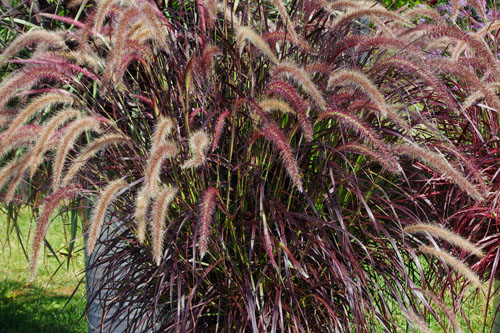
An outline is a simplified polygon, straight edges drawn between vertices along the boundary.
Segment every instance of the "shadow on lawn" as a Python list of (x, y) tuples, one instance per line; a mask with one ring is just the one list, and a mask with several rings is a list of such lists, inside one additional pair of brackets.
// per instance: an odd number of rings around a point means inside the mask
[(0, 282), (0, 333), (9, 333), (20, 332), (24, 333), (33, 332), (82, 332), (86, 330), (86, 325), (85, 320), (81, 317), (86, 303), (76, 296), (72, 299), (63, 312), (63, 308), (73, 290), (63, 290), (61, 294), (48, 293), (46, 290), (11, 280), (4, 280)]

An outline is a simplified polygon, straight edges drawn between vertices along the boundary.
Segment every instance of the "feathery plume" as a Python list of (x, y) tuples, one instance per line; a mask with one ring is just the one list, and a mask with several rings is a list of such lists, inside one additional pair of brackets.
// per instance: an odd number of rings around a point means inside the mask
[(385, 7), (378, 3), (373, 1), (362, 1), (342, 0), (337, 0), (332, 2), (326, 3), (324, 4), (324, 8), (328, 10), (329, 12), (334, 13), (336, 13), (332, 10), (346, 9), (347, 8), (353, 9), (370, 8), (374, 9), (385, 10)]
[(173, 142), (169, 141), (159, 146), (152, 150), (149, 160), (147, 162), (147, 167), (145, 173), (145, 183), (144, 187), (154, 192), (156, 191), (157, 184), (157, 180), (160, 174), (161, 168), (164, 160), (168, 158), (170, 159), (175, 157), (178, 152), (178, 148)]
[(488, 186), (477, 169), (471, 161), (455, 147), (454, 147), (449, 144), (439, 144), (438, 142), (435, 146), (446, 151), (450, 153), (463, 163), (465, 166), (472, 174), (479, 184), (482, 191), (487, 192), (488, 190)]
[(420, 16), (427, 17), (432, 19), (438, 24), (442, 23), (442, 19), (437, 11), (432, 8), (424, 6), (416, 6), (418, 7), (410, 8), (403, 12), (404, 17), (411, 19), (416, 18)]
[(214, 151), (217, 147), (219, 141), (225, 124), (226, 118), (230, 117), (230, 113), (228, 110), (224, 110), (217, 118), (214, 127), (214, 138), (212, 142), (211, 151)]
[(335, 85), (343, 84), (346, 82), (353, 84), (369, 97), (377, 107), (382, 116), (387, 116), (402, 128), (410, 131), (408, 124), (398, 115), (392, 111), (386, 103), (383, 95), (373, 83), (362, 73), (358, 71), (345, 69), (342, 69), (331, 73), (328, 83), (328, 87)]
[(71, 105), (73, 103), (73, 99), (71, 95), (58, 93), (47, 93), (32, 100), (12, 121), (8, 129), (7, 129), (2, 137), (2, 143), (8, 141), (13, 133), (21, 126), (32, 117), (37, 112), (52, 105), (57, 104), (67, 104)]
[(89, 234), (87, 244), (87, 251), (90, 255), (92, 253), (95, 247), (98, 237), (99, 237), (106, 213), (107, 208), (115, 197), (118, 191), (127, 186), (128, 184), (124, 179), (120, 179), (112, 182), (107, 185), (102, 191), (93, 211), (90, 219), (89, 228)]
[(417, 290), (425, 295), (433, 301), (431, 302), (433, 302), (438, 305), (450, 321), (450, 322), (454, 329), (456, 333), (461, 333), (463, 332), (460, 327), (456, 319), (456, 317), (455, 313), (442, 302), (438, 297), (438, 296), (431, 292), (427, 290), (423, 289), (417, 289)]
[(29, 146), (32, 142), (36, 142), (41, 131), (42, 127), (38, 125), (26, 125), (21, 127), (7, 140), (4, 139), (4, 135), (3, 132), (0, 136), (0, 160), (10, 151), (21, 146)]
[(473, 244), (468, 241), (457, 234), (442, 227), (442, 226), (435, 224), (414, 224), (408, 226), (404, 228), (404, 232), (411, 234), (427, 232), (433, 236), (443, 239), (449, 243), (461, 248), (481, 258), (484, 257), (483, 251), (477, 247)]
[(178, 189), (177, 187), (166, 186), (161, 189), (158, 194), (156, 194), (152, 210), (152, 222), (151, 227), (153, 252), (153, 256), (156, 263), (158, 266), (160, 264), (161, 258), (163, 251), (163, 239), (165, 231), (165, 220), (168, 208), (175, 197), (177, 193)]
[(119, 60), (123, 58), (123, 56), (126, 51), (127, 30), (131, 24), (138, 18), (139, 12), (136, 7), (131, 7), (124, 11), (124, 12), (120, 17), (120, 19), (117, 25), (117, 32), (113, 35), (117, 36), (116, 40), (113, 45), (114, 52), (109, 52), (106, 62), (106, 66), (105, 71), (103, 75), (103, 82), (108, 82), (112, 77), (113, 73), (117, 71)]
[(339, 45), (339, 52), (343, 51), (349, 47), (356, 47), (357, 54), (360, 54), (371, 48), (380, 48), (394, 50), (398, 51), (402, 49), (415, 52), (420, 54), (420, 49), (413, 44), (404, 39), (381, 35), (371, 36), (355, 36), (349, 37)]
[(461, 173), (456, 170), (440, 155), (429, 150), (413, 144), (400, 144), (392, 146), (392, 148), (395, 153), (401, 155), (406, 155), (418, 159), (426, 164), (437, 172), (443, 172), (448, 175), (448, 177), (471, 197), (476, 200), (480, 201), (484, 200), (483, 196), (474, 185), (469, 182)]
[(341, 110), (339, 109), (331, 108), (318, 115), (317, 123), (326, 118), (337, 118), (341, 119), (344, 123), (348, 124), (350, 128), (357, 132), (361, 137), (369, 142), (376, 148), (389, 158), (391, 157), (390, 154), (389, 149), (385, 143), (381, 141), (377, 133), (372, 130), (369, 125), (360, 118), (347, 112)]
[(295, 79), (311, 97), (321, 109), (326, 109), (326, 103), (320, 91), (312, 81), (308, 73), (299, 67), (295, 64), (291, 63), (281, 63), (275, 67), (272, 74), (273, 77), (285, 74), (289, 75)]
[(73, 163), (63, 179), (61, 183), (61, 187), (66, 187), (69, 183), (75, 176), (82, 166), (96, 153), (100, 150), (112, 144), (127, 142), (130, 140), (129, 138), (120, 134), (109, 134), (103, 136), (88, 144), (75, 159)]
[(295, 38), (290, 35), (289, 31), (274, 31), (272, 32), (268, 32), (262, 35), (262, 38), (270, 45), (274, 45), (276, 42), (283, 41), (289, 42), (306, 51), (311, 51), (311, 46), (303, 39), (297, 36)]
[(113, 4), (117, 0), (102, 0), (98, 1), (96, 10), (93, 22), (93, 33), (96, 34), (100, 33), (102, 27), (106, 16), (109, 10)]
[(419, 251), (425, 254), (432, 255), (443, 260), (451, 266), (477, 287), (481, 290), (483, 290), (481, 281), (478, 276), (458, 259), (451, 255), (446, 252), (424, 245), (419, 245)]
[(345, 69), (341, 69), (334, 72), (330, 75), (328, 83), (328, 87), (335, 85), (344, 84), (345, 82), (349, 82), (364, 92), (377, 106), (380, 111), (382, 116), (386, 116), (390, 112), (388, 107), (385, 102), (384, 96), (382, 94), (378, 89), (371, 81), (371, 80), (362, 73), (358, 71)]
[(492, 89), (479, 79), (475, 73), (466, 67), (459, 63), (459, 62), (444, 58), (436, 58), (426, 63), (434, 69), (439, 73), (443, 72), (447, 72), (451, 73), (455, 75), (467, 83), (468, 86), (472, 88), (476, 91), (480, 91), (484, 97), (486, 103), (493, 108), (499, 112), (500, 112), (500, 99), (496, 95)]
[[(483, 2), (482, 1), (468, 0), (470, 1), (466, 1), (466, 3), (470, 4), (485, 21), (486, 19), (486, 14)], [(452, 21), (454, 21), (455, 22), (458, 16), (460, 7), (461, 7), (461, 4), (459, 0), (451, 0), (451, 7)]]
[(454, 99), (450, 95), (449, 90), (431, 73), (423, 66), (412, 61), (404, 58), (398, 57), (391, 57), (376, 65), (376, 67), (381, 67), (381, 68), (394, 66), (398, 67), (407, 71), (413, 75), (418, 76), (429, 86), (436, 90), (440, 97), (444, 97), (449, 105), (457, 106), (457, 104)]
[(63, 81), (67, 78), (65, 75), (51, 68), (35, 67), (37, 68), (25, 68), (13, 72), (0, 83), (0, 111), (4, 107), (7, 102), (12, 98), (19, 89), (28, 90), (40, 80), (45, 78), (54, 79), (59, 81)]
[(0, 169), (0, 189), (8, 182), (10, 178), (15, 177), (16, 173), (20, 170), (22, 165), (26, 164), (26, 159), (27, 161), (26, 155), (21, 156), (23, 157), (16, 158), (10, 161), (4, 166)]
[(285, 136), (282, 132), (277, 126), (277, 125), (271, 122), (267, 122), (263, 127), (261, 132), (266, 139), (272, 142), (279, 152), (284, 165), (293, 183), (297, 188), (301, 192), (303, 192), (303, 187), (298, 166), (293, 154), (292, 148), (289, 145)]
[(291, 114), (295, 115), (296, 114), (292, 107), (288, 104), (280, 99), (270, 98), (271, 99), (266, 99), (261, 101), (258, 103), (261, 108), (266, 112), (272, 112), (273, 110), (280, 111), (285, 114)]
[(208, 248), (208, 239), (211, 227), (212, 221), (212, 217), (215, 211), (217, 190), (215, 187), (209, 187), (205, 192), (203, 196), (202, 201), (200, 205), (199, 228), (199, 236), (198, 245), (200, 252), (200, 261), (204, 256)]
[(423, 319), (415, 313), (412, 309), (408, 308), (404, 309), (402, 309), (405, 314), (412, 324), (416, 326), (422, 333), (431, 333), (430, 329), (428, 327)]
[(66, 48), (65, 43), (62, 35), (56, 32), (44, 30), (31, 30), (20, 35), (10, 43), (8, 47), (2, 52), (0, 59), (0, 67), (2, 67), (6, 62), (20, 51), (25, 47), (31, 44), (36, 43), (40, 43), (44, 44), (48, 46), (59, 48)]
[(309, 106), (307, 102), (302, 99), (293, 87), (289, 84), (285, 82), (277, 80), (278, 81), (273, 81), (267, 85), (266, 90), (266, 95), (278, 94), (285, 98), (291, 103), (292, 107), (295, 112), (304, 132), (307, 140), (312, 139), (313, 132), (307, 112)]
[(476, 34), (468, 33), (457, 27), (449, 26), (430, 26), (429, 29), (425, 29), (426, 25), (422, 27), (426, 30), (426, 35), (434, 38), (445, 37), (465, 42), (474, 50), (477, 57), (485, 59), (486, 61), (497, 74), (500, 70), (499, 69), (498, 61), (491, 51), (489, 47), (481, 37)]
[(299, 37), (295, 31), (295, 25), (290, 18), (286, 9), (281, 1), (282, 0), (272, 0), (278, 11), (285, 24), (286, 33), (288, 34), (293, 41), (297, 44), (301, 43), (306, 51), (311, 51), (312, 49), (310, 45), (305, 41)]
[(150, 201), (151, 196), (150, 189), (145, 186), (144, 185), (137, 194), (135, 203), (135, 207), (134, 216), (136, 221), (137, 227), (137, 238), (140, 244), (144, 243), (146, 235), (146, 225), (147, 213)]
[(394, 174), (398, 174), (402, 172), (402, 168), (395, 158), (388, 159), (386, 155), (376, 151), (367, 146), (355, 143), (350, 143), (343, 146), (344, 150), (349, 151), (353, 151), (364, 155), (373, 160), (377, 162), (385, 169)]
[(160, 116), (157, 121), (152, 137), (152, 139), (151, 150), (155, 150), (154, 149), (162, 144), (166, 143), (165, 138), (171, 133), (174, 128), (175, 124), (172, 118), (168, 117)]
[(202, 130), (199, 130), (192, 133), (189, 139), (189, 145), (192, 155), (191, 159), (190, 159), (183, 164), (182, 168), (185, 169), (193, 167), (197, 168), (198, 167), (205, 163), (206, 157), (206, 151), (208, 150), (210, 143), (210, 138), (206, 132)]
[(73, 121), (66, 129), (66, 131), (59, 141), (53, 165), (53, 188), (55, 189), (59, 188), (59, 184), (62, 174), (64, 163), (69, 152), (73, 147), (76, 140), (81, 134), (87, 131), (93, 131), (97, 133), (101, 133), (101, 127), (102, 120), (97, 117), (86, 117)]
[(59, 206), (61, 201), (65, 199), (75, 197), (78, 193), (78, 188), (74, 186), (68, 186), (53, 193), (44, 199), (45, 204), (42, 212), (37, 221), (36, 229), (32, 247), (32, 252), (30, 260), (30, 268), (29, 266), (31, 280), (34, 280), (38, 265), (38, 256), (41, 245), (46, 235), (50, 220), (50, 217), (54, 210)]
[(38, 167), (42, 163), (45, 152), (50, 148), (48, 143), (51, 138), (59, 127), (67, 121), (80, 115), (79, 111), (75, 109), (65, 109), (60, 112), (49, 120), (44, 126), (41, 131), (37, 142), (35, 146), (29, 151), (30, 158), (29, 162), (30, 174), (32, 177)]
[(412, 23), (410, 22), (404, 17), (396, 13), (390, 11), (384, 8), (367, 8), (363, 7), (347, 11), (345, 14), (341, 14), (336, 17), (333, 21), (331, 25), (331, 29), (340, 29), (347, 24), (352, 21), (362, 17), (368, 17), (372, 19), (374, 18), (377, 19), (381, 17), (385, 17), (390, 19), (394, 21), (408, 26), (412, 26)]
[(224, 16), (225, 21), (233, 25), (234, 28), (237, 29), (240, 27), (240, 20), (238, 16), (234, 15), (233, 11), (227, 6), (222, 2), (217, 1), (218, 3), (217, 7), (217, 11), (223, 14)]
[[(164, 17), (162, 12), (158, 8), (154, 2), (152, 3), (148, 1), (140, 1), (139, 4), (139, 8), (142, 16), (145, 20), (153, 33), (151, 34), (152, 39), (158, 43), (161, 48), (168, 49), (167, 41), (168, 37), (167, 32), (171, 32), (171, 26), (168, 20)], [(166, 27), (167, 31), (164, 31)]]
[(247, 40), (251, 42), (264, 54), (274, 63), (278, 65), (279, 61), (265, 40), (256, 33), (249, 27), (245, 26), (240, 26), (237, 31), (237, 44), (239, 47), (239, 52), (241, 56), (244, 46), (244, 40)]
[(305, 137), (307, 141), (311, 141), (313, 136), (313, 132), (312, 125), (310, 121), (305, 112), (296, 112), (290, 105), (283, 101), (275, 98), (269, 98), (271, 99), (266, 99), (259, 102), (259, 106), (266, 112), (270, 112), (274, 110), (280, 111), (286, 114), (293, 114), (297, 116), (300, 125), (304, 133)]
[(304, 278), (308, 279), (309, 277), (308, 273), (307, 272), (293, 255), (286, 245), (282, 242), (280, 242), (279, 245), (285, 252), (287, 258), (291, 264), (292, 268), (296, 269)]

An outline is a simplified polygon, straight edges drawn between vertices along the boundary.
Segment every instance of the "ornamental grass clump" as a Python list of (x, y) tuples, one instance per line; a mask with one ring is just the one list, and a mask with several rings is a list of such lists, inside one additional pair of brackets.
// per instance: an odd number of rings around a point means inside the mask
[[(476, 11), (466, 16), (474, 5), (441, 15), (429, 8), (390, 11), (372, 2), (314, 0), (290, 2), (275, 0), (235, 1), (200, 0), (167, 2), (101, 0), (92, 5), (74, 0), (75, 10), (39, 15), (44, 26), (58, 26), (57, 31), (23, 32), (3, 53), (0, 64), (7, 74), (0, 83), (0, 154), (0, 195), (10, 205), (26, 203), (42, 205), (30, 254), (30, 273), (35, 276), (42, 243), (50, 241), (50, 216), (59, 208), (91, 218), (85, 231), (89, 253), (99, 244), (99, 259), (94, 264), (107, 272), (93, 289), (106, 308), (101, 327), (106, 330), (128, 313), (127, 330), (183, 331), (369, 331), (376, 327), (392, 333), (407, 328), (428, 330), (432, 321), (444, 330), (450, 325), (456, 329), (459, 316), (471, 331), (463, 290), (470, 285), (486, 291), (486, 280), (493, 279), (498, 257), (498, 198), (500, 193), (498, 133), (500, 124), (497, 37), (500, 24)], [(98, 237), (104, 228), (110, 237), (104, 241)], [(448, 308), (443, 301), (451, 295), (453, 302)], [(90, 215), (83, 214), (90, 202)]]

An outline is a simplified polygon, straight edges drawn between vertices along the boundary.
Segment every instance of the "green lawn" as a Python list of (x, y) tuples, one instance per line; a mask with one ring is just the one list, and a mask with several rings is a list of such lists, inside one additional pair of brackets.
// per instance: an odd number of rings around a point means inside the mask
[[(84, 258), (81, 239), (77, 239), (74, 252), (68, 266), (67, 255), (69, 238), (69, 219), (63, 218), (56, 218), (49, 228), (47, 239), (57, 255), (57, 257), (45, 248), (45, 253), (41, 254), (38, 273), (34, 282), (29, 283), (28, 263), (16, 234), (16, 230), (11, 221), (8, 231), (8, 223), (4, 208), (0, 213), (0, 333), (25, 332), (87, 332), (86, 319), (81, 317), (86, 305), (83, 277), (83, 266)], [(21, 210), (18, 226), (20, 235), (29, 252), (33, 236), (35, 223), (31, 222), (29, 209)], [(80, 286), (72, 299), (65, 308), (66, 303), (81, 280)], [(67, 224), (65, 229), (63, 223)]]

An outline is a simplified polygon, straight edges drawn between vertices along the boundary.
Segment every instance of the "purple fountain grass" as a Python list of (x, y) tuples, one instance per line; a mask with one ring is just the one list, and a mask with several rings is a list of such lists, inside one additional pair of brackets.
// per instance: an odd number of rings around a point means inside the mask
[(308, 42), (300, 38), (297, 34), (295, 30), (296, 26), (292, 21), (288, 13), (281, 0), (272, 0), (272, 1), (279, 13), (285, 25), (285, 29), (287, 33), (294, 42), (296, 44), (302, 44), (305, 50), (309, 52), (313, 50), (312, 49)]
[(34, 142), (36, 142), (38, 137), (40, 134), (42, 126), (36, 125), (25, 125), (18, 128), (16, 132), (8, 139), (4, 139), (4, 133), (0, 134), (0, 143), (1, 141), (0, 150), (0, 159), (2, 159), (7, 153), (16, 148), (23, 146), (28, 146)]
[(45, 78), (52, 79), (59, 81), (66, 81), (67, 76), (54, 70), (54, 68), (35, 67), (33, 68), (25, 68), (15, 72), (10, 75), (0, 83), (0, 110), (4, 108), (6, 103), (12, 98), (13, 98), (17, 91), (21, 89), (29, 90), (40, 80)]
[(304, 133), (305, 137), (307, 141), (311, 141), (313, 137), (313, 130), (312, 125), (310, 121), (304, 111), (299, 113), (294, 110), (289, 104), (278, 99), (270, 98), (272, 99), (265, 99), (260, 101), (259, 104), (262, 109), (267, 112), (271, 112), (273, 110), (281, 111), (285, 114), (292, 114), (297, 116), (300, 125)]
[(93, 25), (92, 30), (94, 34), (96, 34), (100, 33), (105, 20), (105, 18), (108, 12), (111, 7), (115, 2), (115, 0), (101, 0), (97, 2), (97, 4), (95, 14), (93, 20)]
[(415, 76), (419, 76), (428, 87), (434, 89), (438, 93), (441, 98), (445, 98), (446, 103), (453, 106), (457, 106), (456, 102), (450, 94), (450, 93), (442, 83), (430, 72), (422, 65), (408, 59), (400, 57), (391, 57), (379, 63), (374, 68), (384, 68), (388, 67), (395, 66), (407, 71)]
[(101, 133), (101, 127), (103, 120), (96, 117), (92, 117), (88, 116), (74, 121), (69, 124), (66, 129), (65, 132), (59, 141), (56, 151), (56, 155), (54, 159), (52, 177), (53, 175), (52, 184), (54, 189), (58, 189), (60, 184), (64, 163), (70, 150), (73, 149), (75, 142), (82, 133), (89, 131), (93, 131), (97, 133)]
[(36, 43), (42, 44), (46, 47), (50, 46), (51, 47), (63, 49), (66, 48), (65, 42), (63, 38), (61, 33), (57, 32), (42, 30), (32, 30), (20, 35), (12, 42), (9, 45), (2, 53), (0, 59), (0, 67), (2, 67), (8, 60), (14, 56), (24, 48), (29, 45)]
[(113, 74), (117, 69), (119, 61), (123, 56), (126, 51), (126, 42), (128, 34), (128, 30), (130, 26), (137, 18), (139, 14), (139, 10), (135, 6), (127, 9), (123, 12), (117, 25), (116, 30), (117, 28), (116, 38), (113, 42), (113, 51), (109, 53), (106, 60), (106, 64), (105, 71), (103, 77), (105, 83), (112, 79)]
[(474, 72), (455, 61), (449, 59), (443, 58), (431, 59), (433, 60), (428, 61), (428, 65), (429, 65), (438, 72), (448, 72), (453, 74), (457, 76), (467, 84), (469, 88), (474, 89), (474, 93), (478, 91), (483, 95), (486, 102), (497, 111), (500, 110), (500, 98), (494, 94), (482, 80), (480, 80)]
[(292, 107), (297, 114), (300, 119), (308, 119), (307, 110), (309, 107), (308, 103), (303, 99), (300, 96), (294, 88), (289, 84), (282, 81), (276, 80), (269, 83), (266, 87), (266, 91), (267, 95), (278, 94), (285, 98), (291, 103)]
[(484, 195), (458, 171), (453, 168), (442, 156), (429, 150), (413, 144), (401, 144), (392, 146), (392, 150), (397, 154), (402, 155), (406, 155), (418, 159), (426, 164), (437, 172), (443, 172), (457, 185), (471, 197), (476, 200), (480, 201), (484, 200)]
[(64, 109), (54, 116), (45, 124), (44, 124), (39, 136), (37, 143), (33, 147), (28, 153), (30, 157), (29, 162), (30, 176), (32, 177), (40, 164), (42, 163), (45, 153), (50, 147), (49, 141), (53, 135), (54, 135), (58, 128), (71, 119), (79, 117), (81, 113), (79, 110), (73, 109)]
[(444, 251), (424, 245), (419, 246), (419, 251), (425, 254), (432, 255), (442, 260), (448, 264), (461, 274), (467, 279), (477, 288), (483, 292), (483, 287), (481, 282), (478, 276), (463, 263), (463, 262)]
[(100, 150), (112, 144), (122, 143), (129, 142), (130, 138), (127, 137), (120, 134), (107, 134), (99, 138), (92, 142), (84, 148), (76, 158), (64, 177), (61, 182), (61, 188), (67, 187), (80, 170), (90, 158)]
[(145, 172), (145, 180), (144, 187), (150, 190), (156, 190), (157, 184), (158, 179), (160, 174), (161, 168), (165, 159), (173, 159), (177, 155), (179, 151), (177, 146), (172, 142), (169, 141), (154, 147), (149, 158), (147, 162), (147, 166)]
[(199, 130), (192, 133), (189, 138), (189, 146), (192, 156), (190, 159), (185, 162), (182, 166), (183, 169), (194, 168), (199, 167), (205, 163), (206, 159), (206, 154), (210, 144), (210, 137), (204, 130)]
[(153, 251), (153, 256), (156, 263), (158, 266), (160, 264), (163, 251), (163, 241), (165, 230), (165, 221), (168, 209), (168, 208), (174, 199), (178, 191), (178, 187), (164, 186), (155, 196), (152, 210), (151, 229), (151, 235)]
[(48, 93), (40, 96), (34, 99), (22, 110), (17, 114), (10, 124), (8, 129), (3, 133), (1, 139), (3, 143), (9, 141), (14, 132), (15, 132), (26, 122), (31, 118), (38, 112), (52, 105), (56, 104), (71, 105), (73, 102), (73, 98), (70, 94), (52, 93)]
[[(418, 259), (414, 251), (421, 244), (418, 225), (430, 219), (443, 222), (486, 254), (478, 261), (447, 232), (425, 229), (462, 257), (454, 259), (478, 272), (479, 280), (492, 278), (497, 249), (494, 212), (497, 202), (498, 139), (500, 100), (498, 96), (497, 19), (486, 22), (468, 8), (456, 23), (430, 9), (388, 11), (379, 3), (349, 0), (327, 1), (244, 0), (233, 2), (206, 0), (168, 2), (98, 0), (67, 13), (68, 19), (51, 15), (49, 25), (65, 28), (60, 34), (63, 46), (29, 42), (5, 70), (11, 71), (0, 84), (0, 153), (5, 157), (0, 172), (3, 202), (32, 204), (49, 191), (62, 192), (69, 183), (80, 186), (69, 207), (75, 215), (86, 198), (99, 192), (89, 230), (91, 247), (103, 249), (94, 267), (109, 266), (95, 288), (106, 306), (101, 329), (106, 330), (128, 315), (126, 331), (197, 331), (202, 330), (267, 331), (361, 331), (376, 327), (388, 332), (398, 331), (398, 307), (412, 328), (426, 330), (425, 322), (432, 318), (443, 331), (453, 325), (454, 314), (441, 307), (446, 286), (459, 310), (465, 302), (463, 291), (468, 281), (441, 267), (456, 262), (423, 247)], [(83, 117), (48, 131), (63, 103), (57, 102), (26, 113), (25, 119), (15, 118), (45, 93), (70, 92)], [(112, 204), (113, 222), (121, 226), (110, 230), (111, 240), (100, 243), (99, 231)], [(43, 162), (32, 176), (23, 170), (32, 149)], [(46, 128), (26, 127), (39, 121)], [(466, 322), (470, 322), (466, 312), (460, 311)]]
[(483, 192), (487, 193), (488, 185), (483, 178), (479, 172), (477, 168), (472, 162), (472, 161), (463, 154), (455, 147), (449, 144), (437, 143), (433, 146), (435, 146), (446, 151), (450, 153), (457, 159), (466, 167), (469, 172), (471, 172)]
[(208, 244), (212, 223), (213, 216), (215, 212), (216, 203), (217, 195), (218, 190), (214, 187), (210, 187), (206, 189), (202, 199), (200, 203), (199, 211), (198, 232), (198, 245), (200, 253), (200, 260), (202, 260), (208, 249)]
[(467, 43), (471, 49), (475, 51), (477, 57), (485, 59), (492, 69), (498, 74), (500, 70), (499, 69), (498, 61), (491, 51), (486, 43), (478, 36), (474, 34), (468, 33), (456, 27), (446, 26), (440, 26), (424, 25), (422, 29), (425, 31), (426, 36), (434, 38), (446, 37)]
[(358, 8), (346, 12), (346, 13), (338, 15), (331, 24), (331, 30), (339, 30), (344, 27), (349, 23), (353, 21), (362, 17), (376, 18), (381, 17), (385, 17), (401, 24), (409, 26), (412, 26), (412, 23), (402, 16), (396, 13), (380, 8)]
[(0, 170), (0, 189), (6, 185), (11, 178), (16, 177), (17, 173), (22, 167), (22, 166), (26, 164), (27, 157), (28, 156), (24, 155), (22, 157), (18, 157), (11, 160), (3, 166)]
[(271, 75), (275, 78), (283, 74), (285, 74), (293, 78), (298, 84), (302, 86), (304, 90), (308, 93), (315, 102), (322, 110), (326, 109), (326, 103), (323, 97), (321, 92), (313, 82), (309, 76), (309, 74), (295, 64), (291, 63), (281, 63), (275, 67)]
[(340, 69), (340, 70), (333, 72), (330, 76), (328, 83), (329, 87), (347, 83), (353, 84), (369, 97), (377, 107), (377, 108), (382, 116), (387, 116), (402, 128), (409, 132), (411, 131), (408, 124), (396, 113), (392, 111), (390, 107), (386, 104), (384, 96), (379, 90), (371, 81), (371, 80), (362, 73), (358, 71), (350, 69)]
[(253, 31), (250, 27), (244, 26), (240, 26), (237, 31), (237, 43), (239, 50), (240, 55), (245, 45), (244, 42), (246, 40), (250, 41), (254, 45), (274, 63), (278, 65), (279, 61), (276, 56), (267, 43), (262, 37)]
[(427, 232), (434, 237), (441, 238), (449, 243), (461, 248), (468, 252), (473, 254), (480, 258), (484, 257), (484, 253), (476, 246), (459, 235), (453, 232), (448, 230), (437, 224), (413, 224), (415, 225), (410, 225), (404, 228), (404, 232), (412, 234), (416, 233), (420, 233)]
[(144, 244), (146, 237), (147, 214), (148, 212), (151, 196), (151, 189), (144, 186), (138, 191), (136, 198), (134, 208), (134, 218), (136, 223), (137, 233), (137, 239), (140, 244)]
[(106, 214), (108, 207), (115, 198), (118, 192), (129, 185), (124, 179), (119, 179), (108, 184), (101, 192), (98, 200), (96, 203), (91, 216), (89, 224), (89, 233), (86, 247), (89, 254), (93, 252), (95, 246), (98, 238), (101, 232), (102, 227)]
[(410, 324), (414, 326), (424, 333), (431, 333), (431, 332), (425, 321), (411, 309), (409, 308), (405, 308), (407, 309), (402, 309), (403, 312), (409, 320)]
[(403, 14), (407, 19), (412, 19), (422, 17), (427, 17), (432, 19), (438, 24), (442, 24), (444, 23), (441, 17), (438, 12), (434, 9), (430, 7), (426, 6), (418, 6), (416, 7), (410, 8), (404, 11)]
[(151, 144), (151, 152), (161, 145), (166, 143), (166, 137), (174, 130), (175, 124), (171, 117), (165, 117), (161, 116), (157, 121), (152, 137)]
[(299, 169), (296, 161), (293, 155), (293, 151), (288, 143), (286, 138), (282, 131), (278, 127), (277, 125), (271, 122), (266, 122), (262, 128), (262, 133), (265, 138), (273, 143), (273, 144), (279, 152), (284, 165), (293, 183), (300, 192), (304, 191)]
[(33, 280), (36, 274), (38, 266), (38, 257), (41, 245), (47, 232), (50, 221), (50, 217), (56, 208), (58, 208), (63, 200), (74, 197), (78, 194), (79, 189), (73, 185), (67, 186), (69, 187), (62, 188), (45, 198), (44, 199), (45, 204), (42, 212), (38, 218), (36, 228), (35, 235), (33, 240), (32, 251), (30, 259), (30, 279)]
[(387, 145), (381, 140), (379, 136), (375, 131), (371, 129), (369, 125), (360, 118), (347, 112), (340, 109), (331, 108), (319, 114), (318, 118), (316, 122), (319, 122), (326, 118), (336, 118), (340, 119), (345, 123), (353, 130), (359, 134), (362, 138), (369, 142), (377, 149), (390, 161), (395, 162), (394, 157), (391, 156), (390, 151)]
[(268, 32), (262, 35), (262, 37), (268, 44), (272, 46), (276, 44), (277, 42), (281, 41), (285, 41), (293, 44), (305, 51), (311, 50), (311, 46), (303, 39), (298, 36), (294, 38), (290, 35), (289, 31), (274, 31), (272, 32)]
[(383, 168), (392, 173), (397, 174), (402, 173), (402, 168), (398, 161), (393, 157), (391, 159), (387, 159), (387, 156), (377, 151), (372, 149), (368, 146), (356, 143), (349, 143), (343, 146), (344, 150), (349, 151), (353, 151), (364, 155), (380, 164)]
[(217, 118), (214, 127), (214, 137), (212, 142), (211, 151), (215, 151), (215, 148), (216, 150), (218, 145), (225, 125), (226, 119), (230, 117), (231, 115), (229, 111), (228, 110), (224, 110)]

